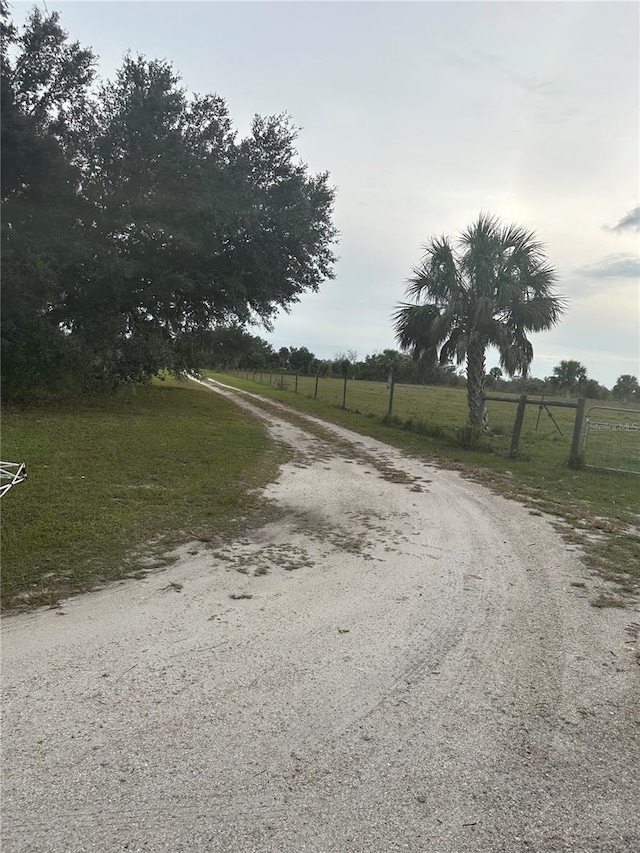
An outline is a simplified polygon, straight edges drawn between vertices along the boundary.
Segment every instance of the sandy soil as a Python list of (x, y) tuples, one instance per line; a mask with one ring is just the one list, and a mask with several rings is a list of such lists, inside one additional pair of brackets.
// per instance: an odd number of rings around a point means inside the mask
[[(336, 438), (329, 442), (287, 419), (285, 409), (257, 410), (275, 437), (297, 451), (266, 494), (281, 509), (281, 518), (216, 551), (199, 542), (184, 548), (176, 565), (143, 581), (129, 581), (65, 602), (63, 608), (3, 619), (3, 852), (178, 851), (361, 853), (399, 851), (462, 852), (640, 851), (640, 706), (639, 673), (625, 629), (638, 617), (636, 612), (589, 606), (590, 575), (545, 519), (451, 473), (418, 462), (377, 441), (325, 425)], [(216, 391), (239, 398), (237, 393), (219, 386)]]

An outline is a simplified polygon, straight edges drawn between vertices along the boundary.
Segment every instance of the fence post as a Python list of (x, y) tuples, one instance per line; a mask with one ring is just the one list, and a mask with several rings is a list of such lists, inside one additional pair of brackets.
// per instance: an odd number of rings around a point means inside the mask
[(586, 398), (580, 397), (577, 402), (572, 441), (568, 464), (570, 468), (579, 468), (580, 444), (586, 404)]
[(263, 379), (263, 371), (260, 371), (260, 382), (262, 385)]
[(315, 382), (314, 399), (317, 399), (318, 387), (319, 375), (319, 371), (317, 371), (316, 374), (315, 378)]
[(342, 408), (345, 409), (346, 407), (346, 402), (347, 382), (347, 376), (344, 377), (343, 399)]
[(390, 389), (388, 412), (389, 417), (392, 413), (394, 391), (395, 381), (392, 373), (390, 373), (389, 381)]
[(509, 454), (509, 457), (515, 457), (518, 452), (520, 436), (524, 419), (526, 407), (527, 397), (526, 395), (520, 395), (514, 426)]
[(298, 371), (296, 371), (295, 378), (295, 388), (294, 390), (296, 394), (298, 391), (298, 375), (299, 375)]

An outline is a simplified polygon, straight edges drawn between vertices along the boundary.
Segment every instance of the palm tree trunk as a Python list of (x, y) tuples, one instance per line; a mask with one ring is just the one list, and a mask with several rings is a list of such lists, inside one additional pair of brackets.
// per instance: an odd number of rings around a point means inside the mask
[(483, 402), (485, 367), (485, 349), (484, 342), (472, 335), (467, 348), (467, 393), (470, 424), (482, 428), (483, 418), (484, 400)]

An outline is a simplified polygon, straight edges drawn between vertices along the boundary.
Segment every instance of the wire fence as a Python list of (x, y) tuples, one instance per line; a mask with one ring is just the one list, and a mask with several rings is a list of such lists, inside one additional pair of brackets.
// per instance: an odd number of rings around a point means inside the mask
[[(459, 444), (461, 435), (468, 424), (468, 411), (466, 389), (447, 386), (403, 384), (393, 382), (371, 381), (332, 376), (304, 375), (285, 370), (237, 371), (230, 372), (236, 377), (264, 384), (288, 394), (299, 395), (370, 417), (381, 419), (391, 426)], [(582, 426), (575, 436), (578, 403), (549, 397), (525, 398), (526, 405), (522, 405), (517, 440), (514, 448), (513, 437), (518, 407), (514, 404), (521, 403), (523, 396), (504, 394), (499, 397), (487, 396), (488, 430), (485, 442), (494, 451), (526, 460), (553, 459), (566, 464), (571, 450), (579, 451), (582, 438)]]
[[(499, 396), (489, 394), (486, 398), (488, 433), (486, 439), (492, 450), (522, 459), (566, 462), (591, 469), (640, 474), (640, 410), (625, 406), (614, 407), (594, 405), (592, 401), (572, 402), (559, 398), (503, 394)], [(425, 435), (459, 442), (460, 433), (468, 423), (466, 388), (363, 380), (335, 376), (305, 375), (288, 370), (236, 371), (230, 375), (272, 387), (283, 392), (299, 395), (370, 417), (378, 418), (392, 426)]]
[(640, 474), (640, 410), (620, 407), (592, 406), (589, 411), (586, 420), (583, 444), (584, 464), (591, 468), (610, 471)]

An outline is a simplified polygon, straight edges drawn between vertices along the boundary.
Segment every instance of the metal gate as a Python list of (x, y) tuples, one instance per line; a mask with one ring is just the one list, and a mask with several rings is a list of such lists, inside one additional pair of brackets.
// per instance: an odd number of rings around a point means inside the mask
[(582, 448), (586, 467), (619, 472), (640, 474), (640, 410), (634, 409), (599, 406), (594, 406), (588, 410)]

